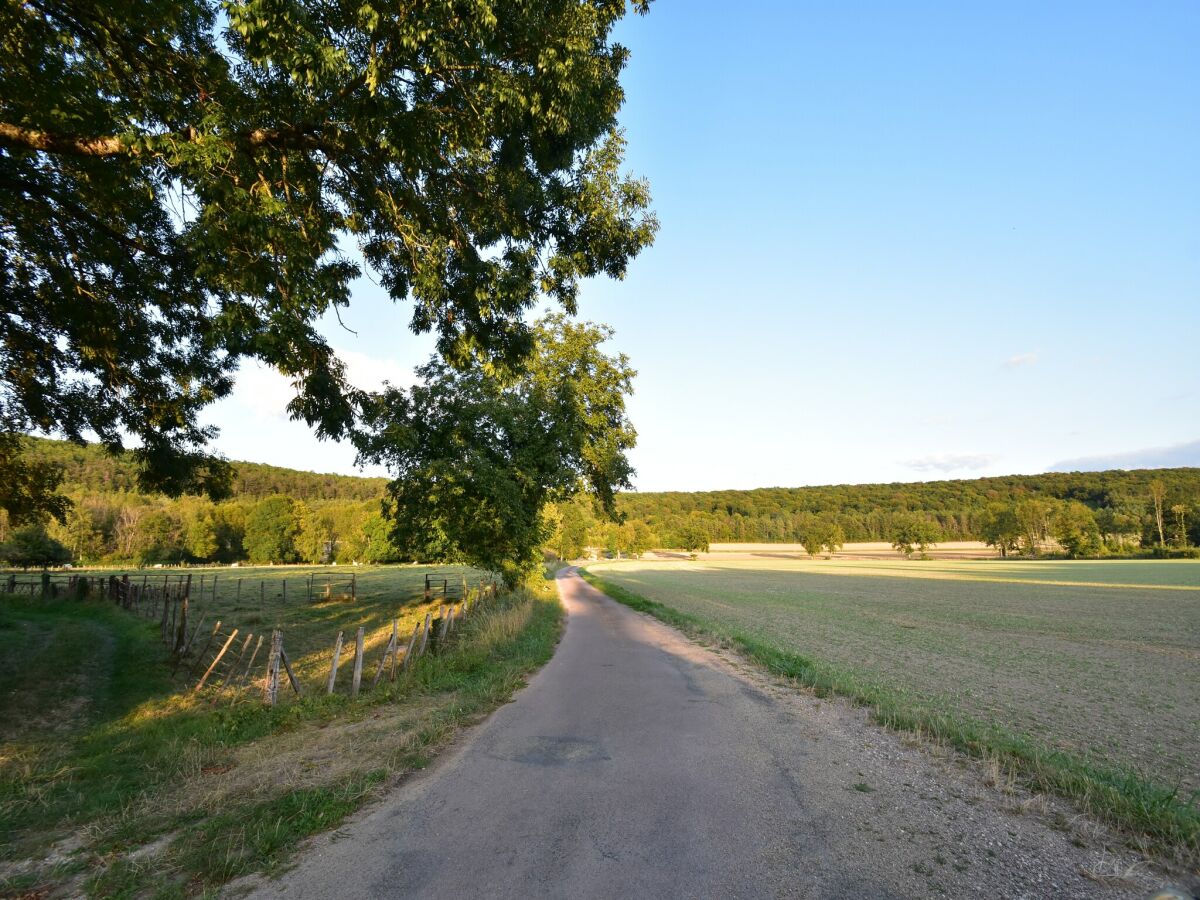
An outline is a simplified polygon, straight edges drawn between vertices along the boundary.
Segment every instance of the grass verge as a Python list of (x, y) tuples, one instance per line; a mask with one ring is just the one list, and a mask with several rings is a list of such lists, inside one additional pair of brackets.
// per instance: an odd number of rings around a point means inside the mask
[[(78, 895), (179, 897), (211, 893), (234, 877), (279, 870), (304, 837), (330, 829), (410, 771), (419, 768), (461, 728), (508, 700), (531, 673), (550, 658), (562, 630), (561, 611), (552, 582), (503, 595), (475, 609), (439, 654), (425, 656), (408, 673), (356, 698), (314, 692), (271, 710), (252, 697), (216, 702), (181, 694), (167, 676), (154, 626), (102, 603), (10, 604), (0, 611), (0, 651), (20, 647), (21, 666), (0, 664), (6, 730), (0, 750), (0, 896), (40, 891)], [(88, 664), (67, 676), (78, 688), (70, 692), (53, 673), (74, 659)], [(49, 721), (34, 714), (47, 708), (66, 711)]]
[(1179, 791), (1151, 783), (1133, 772), (1116, 767), (1098, 766), (1070, 754), (1045, 748), (1024, 736), (1001, 729), (972, 717), (930, 705), (886, 684), (783, 649), (737, 630), (723, 627), (639, 595), (582, 568), (584, 579), (616, 601), (650, 615), (694, 637), (727, 645), (775, 673), (811, 688), (819, 696), (840, 695), (868, 708), (873, 722), (892, 728), (922, 735), (976, 757), (994, 760), (1031, 787), (1069, 798), (1097, 818), (1123, 831), (1144, 848), (1193, 863), (1200, 855), (1200, 810), (1197, 795), (1181, 796)]

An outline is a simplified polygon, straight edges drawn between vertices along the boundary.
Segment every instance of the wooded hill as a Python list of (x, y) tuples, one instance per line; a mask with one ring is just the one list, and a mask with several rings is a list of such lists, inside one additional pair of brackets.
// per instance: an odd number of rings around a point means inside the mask
[[(234, 499), (262, 498), (279, 493), (300, 500), (369, 500), (382, 498), (387, 479), (315, 473), (250, 462), (237, 462), (233, 490)], [(130, 459), (108, 454), (96, 445), (79, 446), (66, 441), (30, 437), (26, 439), (29, 452), (39, 460), (56, 463), (64, 468), (63, 490), (72, 495), (82, 491), (102, 493), (137, 493), (137, 480), (134, 465)]]
[[(925, 482), (699, 492), (627, 493), (617, 499), (628, 524), (620, 530), (603, 524), (582, 504), (572, 504), (554, 511), (558, 530), (571, 532), (574, 537), (555, 536), (565, 549), (587, 544), (625, 549), (647, 546), (689, 546), (701, 542), (802, 542), (815, 519), (838, 526), (845, 541), (892, 541), (899, 523), (915, 516), (933, 523), (937, 540), (984, 539), (997, 506), (1015, 507), (1029, 500), (1081, 503), (1093, 512), (1101, 534), (1139, 535), (1146, 547), (1159, 542), (1151, 485), (1159, 481), (1168, 543), (1200, 545), (1200, 468), (1066, 473)], [(79, 562), (287, 561), (389, 561), (398, 558), (386, 541), (387, 526), (378, 513), (386, 479), (314, 473), (254, 463), (238, 463), (231, 499), (217, 503), (198, 497), (170, 498), (138, 492), (132, 461), (108, 455), (99, 447), (29, 437), (28, 452), (64, 467), (63, 491), (74, 503), (66, 524), (50, 523), (49, 530)], [(1181, 515), (1187, 540), (1175, 540)]]
[(1137, 519), (1136, 531), (1148, 534), (1153, 524), (1151, 482), (1160, 481), (1165, 486), (1165, 510), (1183, 504), (1192, 544), (1200, 543), (1200, 468), (1060, 473), (907, 483), (820, 486), (732, 491), (637, 493), (622, 495), (618, 506), (628, 517), (646, 522), (658, 534), (677, 532), (684, 522), (702, 522), (710, 542), (795, 542), (801, 540), (801, 522), (812, 515), (838, 523), (847, 541), (891, 541), (893, 520), (899, 515), (917, 513), (936, 522), (942, 540), (981, 540), (989, 507), (997, 504), (1012, 505), (1029, 498), (1082, 502), (1102, 520), (1105, 512)]

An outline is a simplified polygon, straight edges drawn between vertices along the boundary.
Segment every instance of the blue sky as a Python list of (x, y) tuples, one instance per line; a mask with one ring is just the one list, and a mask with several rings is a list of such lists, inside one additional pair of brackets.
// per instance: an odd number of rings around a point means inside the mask
[[(630, 408), (641, 439), (633, 456), (640, 490), (685, 490), (940, 478), (1043, 471), (1063, 465), (1200, 464), (1200, 43), (1200, 3), (932, 4), (727, 3), (659, 0), (646, 17), (630, 17), (618, 33), (634, 54), (625, 78), (628, 168), (650, 180), (662, 232), (622, 282), (594, 281), (582, 291), (581, 314), (617, 328), (613, 349), (628, 353), (640, 374)], [(229, 456), (326, 471), (354, 471), (349, 448), (320, 443), (282, 416), (288, 388), (275, 374), (251, 369), (210, 417), (224, 432), (217, 446)], [(327, 331), (364, 387), (385, 376), (402, 383), (431, 350), (431, 340), (408, 333), (408, 304), (394, 305), (364, 278), (344, 319), (355, 335), (332, 324)]]

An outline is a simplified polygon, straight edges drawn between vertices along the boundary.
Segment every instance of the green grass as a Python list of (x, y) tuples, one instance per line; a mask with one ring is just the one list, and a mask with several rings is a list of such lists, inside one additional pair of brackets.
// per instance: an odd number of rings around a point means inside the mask
[[(997, 758), (1036, 786), (1074, 798), (1089, 810), (1162, 848), (1193, 855), (1200, 847), (1200, 814), (1196, 801), (1197, 753), (1194, 736), (1200, 732), (1198, 626), (1200, 622), (1200, 592), (1147, 588), (1081, 588), (1065, 583), (1046, 585), (1014, 578), (1007, 583), (948, 577), (944, 569), (933, 578), (889, 577), (875, 566), (870, 576), (823, 570), (823, 562), (779, 565), (752, 563), (594, 563), (584, 577), (614, 598), (698, 636), (728, 643), (774, 672), (813, 687), (820, 694), (840, 694), (868, 706), (879, 723), (926, 734), (974, 755)], [(1077, 580), (1070, 570), (1057, 574), (1062, 583)], [(1119, 567), (1109, 570), (1114, 583), (1125, 577)]]
[[(171, 679), (155, 626), (103, 602), (0, 599), (0, 893), (48, 885), (97, 896), (129, 895), (150, 890), (164, 896), (204, 893), (232, 878), (280, 866), (301, 838), (332, 827), (400, 774), (419, 766), (460, 726), (506, 700), (552, 653), (561, 628), (561, 611), (551, 585), (502, 596), (476, 608), (441, 654), (425, 656), (410, 672), (355, 699), (314, 690), (270, 710), (253, 694), (196, 697), (178, 692), (179, 682)], [(324, 647), (329, 626), (349, 629), (365, 619), (390, 634), (390, 617), (421, 600), (420, 593), (392, 597), (383, 588), (352, 603), (320, 605), (342, 616), (316, 617), (311, 609), (275, 610), (273, 615), (304, 658), (303, 624), (309, 616), (313, 643)], [(44, 857), (53, 843), (65, 840), (60, 860), (28, 869), (11, 864)], [(389, 573), (398, 585), (413, 582), (413, 569)], [(158, 841), (157, 853), (135, 852)], [(363, 682), (374, 675), (369, 655)]]

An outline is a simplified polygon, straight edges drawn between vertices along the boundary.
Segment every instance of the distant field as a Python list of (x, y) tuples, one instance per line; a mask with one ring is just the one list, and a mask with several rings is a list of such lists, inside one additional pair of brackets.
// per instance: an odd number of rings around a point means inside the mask
[[(769, 557), (789, 556), (806, 557), (807, 553), (803, 545), (796, 543), (712, 543), (707, 554), (700, 554), (702, 558), (744, 558), (764, 556)], [(999, 558), (998, 550), (980, 541), (944, 541), (929, 549), (928, 556), (937, 559), (966, 559)], [(898, 555), (892, 544), (885, 542), (851, 542), (844, 545), (834, 558), (874, 558), (897, 559)]]
[(915, 704), (973, 717), (1035, 741), (1038, 746), (1065, 751), (1097, 764), (1132, 768), (1153, 782), (1183, 787), (1183, 797), (1200, 786), (1200, 562), (1186, 561), (945, 561), (753, 560), (722, 562), (704, 561), (601, 562), (587, 567), (608, 582), (708, 623), (726, 633), (744, 634), (768, 646), (830, 665), (863, 681), (901, 692)]

